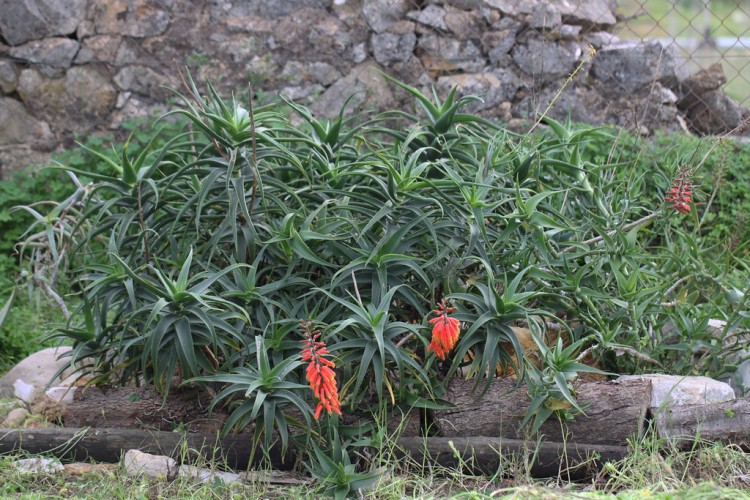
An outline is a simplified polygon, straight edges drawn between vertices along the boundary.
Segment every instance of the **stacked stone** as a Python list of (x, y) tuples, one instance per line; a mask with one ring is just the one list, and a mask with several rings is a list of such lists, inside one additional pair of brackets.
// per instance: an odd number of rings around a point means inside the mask
[[(413, 101), (385, 81), (378, 69), (425, 90), (434, 85), (441, 93), (457, 84), (463, 93), (482, 94), (485, 102), (473, 104), (472, 111), (502, 121), (534, 117), (558, 96), (551, 116), (637, 128), (646, 134), (654, 129), (678, 129), (683, 113), (694, 130), (710, 134), (735, 128), (747, 113), (721, 93), (711, 95), (711, 101), (722, 105), (721, 120), (711, 122), (711, 110), (700, 109), (701, 124), (693, 125), (690, 114), (698, 85), (683, 89), (687, 74), (674, 49), (655, 43), (623, 43), (610, 33), (616, 24), (616, 0), (242, 0), (101, 0), (0, 0), (0, 87), (0, 172), (46, 162), (50, 152), (67, 144), (73, 135), (119, 128), (123, 120), (164, 110), (171, 93), (164, 87), (180, 87), (177, 67), (189, 66), (195, 77), (209, 76), (222, 93), (244, 91), (249, 82), (255, 91), (282, 92), (296, 100), (308, 101), (319, 116), (336, 114), (344, 100), (356, 90), (355, 107), (376, 109), (409, 106)], [(580, 66), (578, 73), (557, 96), (570, 74)], [(588, 58), (590, 45), (599, 52), (594, 58)]]

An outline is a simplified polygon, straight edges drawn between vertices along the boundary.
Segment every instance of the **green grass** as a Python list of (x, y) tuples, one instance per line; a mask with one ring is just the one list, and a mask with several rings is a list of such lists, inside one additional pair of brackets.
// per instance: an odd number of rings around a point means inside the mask
[[(6, 321), (0, 327), (0, 376), (12, 368), (15, 364), (29, 355), (51, 345), (50, 342), (45, 341), (45, 337), (51, 323), (64, 323), (64, 318), (60, 310), (40, 296), (37, 301), (31, 302), (22, 289), (15, 300)], [(0, 305), (5, 301), (0, 300)]]
[[(621, 0), (618, 4), (618, 12), (625, 17), (637, 16), (626, 23), (626, 29), (639, 37), (646, 38), (676, 37), (683, 38), (701, 38), (707, 26), (715, 37), (735, 37), (748, 36), (750, 32), (750, 6), (734, 1), (702, 0)], [(703, 9), (706, 4), (710, 5), (708, 9)]]
[[(665, 499), (750, 499), (750, 456), (735, 446), (705, 444), (687, 452), (673, 452), (659, 440), (647, 438), (635, 446), (627, 459), (608, 465), (590, 480), (574, 483), (550, 479), (535, 480), (529, 477), (524, 464), (511, 458), (503, 461), (504, 467), (493, 476), (474, 476), (461, 471), (432, 465), (422, 466), (413, 462), (394, 459), (387, 451), (381, 454), (385, 472), (377, 483), (360, 494), (359, 498), (394, 500), (405, 498), (441, 498), (474, 499), (508, 498), (519, 499), (541, 498), (550, 499), (586, 498), (631, 500), (644, 498)], [(212, 499), (223, 498), (321, 498), (321, 491), (313, 482), (292, 486), (257, 482), (226, 484), (219, 481), (206, 484), (193, 479), (179, 477), (174, 480), (129, 477), (121, 467), (96, 471), (78, 476), (66, 474), (24, 474), (14, 470), (9, 464), (19, 456), (0, 456), (0, 498), (107, 498), (111, 499), (182, 498)], [(215, 465), (204, 463), (198, 466), (219, 470)], [(302, 480), (309, 479), (303, 472), (296, 475)]]

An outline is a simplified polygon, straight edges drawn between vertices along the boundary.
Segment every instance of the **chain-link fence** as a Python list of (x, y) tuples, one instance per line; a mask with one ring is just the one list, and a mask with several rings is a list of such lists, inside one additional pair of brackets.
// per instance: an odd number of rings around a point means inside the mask
[(744, 107), (750, 107), (750, 0), (619, 0), (618, 14), (624, 19), (617, 34), (621, 39), (658, 40), (666, 45), (675, 44), (684, 58), (681, 64), (687, 65), (690, 75), (702, 69), (706, 69), (719, 62), (727, 79), (723, 90)]

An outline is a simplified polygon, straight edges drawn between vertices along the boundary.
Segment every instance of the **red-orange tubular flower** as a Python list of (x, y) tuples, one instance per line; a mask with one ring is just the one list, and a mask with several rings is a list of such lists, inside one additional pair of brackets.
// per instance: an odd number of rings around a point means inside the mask
[(438, 305), (437, 309), (432, 312), (438, 316), (428, 321), (433, 325), (431, 342), (428, 347), (428, 351), (433, 351), (438, 358), (444, 360), (446, 355), (451, 351), (457, 342), (460, 332), (460, 323), (457, 319), (447, 316), (456, 311), (456, 307), (448, 307), (444, 298)]
[(669, 208), (684, 214), (689, 213), (691, 209), (692, 197), (692, 181), (690, 178), (690, 174), (687, 168), (683, 167), (675, 177), (670, 189), (664, 199), (670, 204)]
[(330, 415), (333, 411), (341, 416), (340, 404), (335, 377), (334, 362), (323, 357), (330, 354), (323, 342), (317, 341), (321, 334), (313, 326), (312, 322), (302, 320), (299, 325), (304, 336), (303, 347), (301, 353), (303, 362), (309, 363), (306, 372), (306, 376), (315, 397), (319, 400), (314, 417), (318, 420), (324, 408)]

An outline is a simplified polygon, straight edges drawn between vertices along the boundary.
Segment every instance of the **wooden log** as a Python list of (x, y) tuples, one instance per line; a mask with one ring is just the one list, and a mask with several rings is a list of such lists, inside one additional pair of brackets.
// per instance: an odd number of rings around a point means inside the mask
[[(214, 434), (222, 429), (228, 417), (228, 413), (220, 406), (215, 407), (212, 414), (208, 415), (207, 408), (212, 401), (206, 392), (197, 388), (188, 388), (172, 389), (165, 400), (152, 386), (138, 388), (128, 387), (94, 387), (79, 389), (73, 394), (73, 400), (63, 407), (62, 422), (67, 427), (119, 428), (124, 429), (147, 429), (169, 431), (179, 428), (193, 432)], [(420, 432), (420, 411), (414, 410), (404, 413), (397, 409), (393, 409), (387, 423), (387, 430), (392, 434), (397, 432), (404, 436), (418, 436)], [(344, 416), (343, 423), (347, 425), (354, 425), (368, 421), (370, 417), (355, 414)], [(289, 415), (300, 421), (305, 421), (300, 412), (294, 408), (290, 408)]]
[[(542, 425), (539, 432), (547, 441), (560, 442), (581, 442), (591, 444), (626, 446), (628, 438), (640, 436), (646, 426), (646, 418), (651, 399), (651, 385), (649, 381), (632, 379), (621, 381), (598, 381), (578, 383), (575, 388), (577, 402), (584, 407), (585, 414), (562, 422), (553, 416)], [(488, 436), (516, 439), (535, 439), (539, 436), (527, 436), (528, 430), (520, 426), (531, 401), (525, 386), (516, 389), (514, 379), (495, 379), (487, 392), (481, 398), (478, 390), (473, 392), (474, 380), (455, 379), (451, 381), (443, 398), (455, 404), (458, 409), (434, 411), (434, 423), (440, 435), (465, 437)]]
[(197, 388), (172, 388), (165, 401), (162, 395), (151, 386), (144, 387), (96, 387), (80, 388), (73, 394), (73, 401), (64, 406), (62, 418), (64, 425), (68, 427), (123, 428), (145, 428), (164, 431), (171, 431), (177, 428), (186, 428), (190, 431), (213, 434), (221, 429), (228, 416), (222, 408), (216, 408), (210, 417), (207, 410), (212, 398), (205, 391)]
[[(147, 453), (166, 455), (180, 461), (195, 458), (195, 454), (185, 453), (188, 449), (198, 450), (204, 458), (214, 458), (237, 470), (247, 469), (253, 449), (249, 435), (229, 436), (221, 441), (211, 434), (183, 434), (172, 432), (138, 430), (134, 429), (49, 428), (45, 429), (0, 429), (0, 454), (23, 450), (31, 454), (50, 453), (62, 459), (82, 461), (118, 462), (128, 449), (137, 449)], [(476, 472), (495, 473), (503, 461), (514, 456), (529, 464), (530, 473), (536, 477), (553, 477), (559, 474), (571, 479), (579, 479), (598, 469), (605, 462), (622, 459), (628, 453), (625, 447), (594, 445), (526, 442), (515, 440), (482, 437), (474, 438), (424, 438), (408, 437), (397, 440), (397, 456), (408, 455), (422, 463), (425, 458), (445, 467), (464, 467)], [(291, 451), (283, 459), (276, 445), (270, 452), (271, 464), (274, 468), (287, 469), (294, 465), (294, 455)], [(259, 465), (260, 457), (256, 454), (252, 465)]]
[(679, 447), (684, 449), (692, 447), (696, 441), (696, 437), (705, 442), (719, 442), (727, 444), (735, 444), (745, 449), (750, 449), (750, 398), (741, 398), (724, 402), (701, 405), (687, 405), (653, 410), (655, 414), (654, 419), (658, 436), (664, 438), (668, 438)]
[(493, 474), (501, 470), (508, 460), (515, 460), (521, 464), (528, 464), (530, 474), (534, 477), (561, 477), (567, 480), (576, 480), (588, 477), (605, 463), (620, 460), (627, 456), (628, 448), (621, 446), (597, 445), (573, 443), (534, 442), (493, 437), (433, 437), (427, 438), (411, 437), (398, 439), (399, 450), (395, 450), (398, 456), (408, 455), (419, 464), (438, 465), (449, 468), (463, 468), (474, 473)]
[[(179, 461), (184, 459), (191, 460), (201, 457), (205, 459), (213, 459), (239, 470), (247, 469), (252, 455), (254, 466), (260, 465), (263, 456), (260, 450), (253, 454), (252, 436), (247, 434), (231, 435), (219, 440), (216, 434), (183, 433), (132, 429), (96, 428), (56, 428), (41, 429), (16, 429), (0, 428), (0, 454), (23, 450), (31, 454), (50, 453), (62, 459), (81, 461), (93, 460), (112, 463), (118, 462), (127, 450), (135, 449), (148, 453), (169, 456)], [(282, 458), (280, 447), (272, 447), (269, 453), (272, 467), (280, 469), (290, 469), (294, 464), (294, 456), (290, 451)]]

